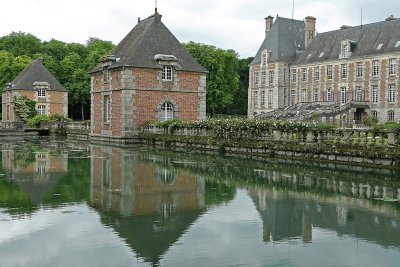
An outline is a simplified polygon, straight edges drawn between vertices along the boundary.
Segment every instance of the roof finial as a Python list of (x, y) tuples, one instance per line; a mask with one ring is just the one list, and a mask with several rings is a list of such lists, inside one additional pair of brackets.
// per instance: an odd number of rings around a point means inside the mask
[(157, 0), (155, 0), (155, 15), (159, 14), (158, 13), (157, 2)]

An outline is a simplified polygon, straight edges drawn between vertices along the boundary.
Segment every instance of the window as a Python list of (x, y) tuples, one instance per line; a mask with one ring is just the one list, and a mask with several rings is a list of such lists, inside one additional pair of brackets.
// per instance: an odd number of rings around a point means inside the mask
[(301, 92), (301, 102), (307, 102), (308, 98), (307, 100), (307, 90), (306, 89), (302, 89)]
[(111, 96), (109, 95), (104, 95), (103, 102), (103, 121), (106, 122), (110, 122), (111, 120)]
[(291, 71), (291, 80), (294, 84), (297, 80), (297, 71), (298, 70), (294, 69), (292, 70)]
[(339, 59), (346, 58), (350, 57), (352, 54), (352, 47), (354, 43), (352, 41), (348, 40), (345, 40), (341, 41), (341, 50), (339, 55)]
[(302, 80), (303, 82), (307, 81), (307, 68), (302, 68)]
[(332, 95), (332, 88), (327, 88), (326, 93), (326, 100), (327, 102), (331, 102), (333, 98)]
[(294, 105), (295, 103), (295, 99), (296, 95), (295, 90), (291, 90), (290, 93), (290, 105)]
[(318, 67), (314, 67), (314, 81), (319, 81), (320, 79), (320, 68)]
[(273, 105), (273, 91), (271, 88), (268, 92), (268, 104), (269, 106)]
[(267, 73), (268, 72), (264, 71), (262, 73), (262, 85), (266, 85), (267, 81)]
[(254, 91), (253, 94), (253, 106), (255, 109), (258, 105), (258, 91)]
[(372, 111), (371, 112), (371, 117), (376, 118), (378, 118), (378, 112), (374, 110)]
[(357, 67), (356, 74), (357, 77), (363, 77), (363, 64), (364, 63), (361, 62), (357, 63)]
[(283, 82), (286, 83), (287, 77), (287, 71), (285, 68), (283, 71)]
[(265, 90), (261, 91), (261, 100), (260, 98), (261, 102), (260, 105), (263, 106), (265, 106), (265, 91), (263, 91)]
[(319, 100), (319, 92), (318, 88), (314, 88), (314, 102), (318, 102)]
[(6, 120), (9, 121), (10, 119), (10, 106), (11, 105), (7, 104), (6, 109)]
[(378, 102), (378, 87), (377, 85), (373, 85), (372, 88), (372, 92), (371, 96), (372, 94), (372, 99), (371, 99), (373, 104), (377, 104)]
[(174, 118), (174, 109), (173, 105), (169, 102), (166, 102), (162, 104), (161, 108), (160, 121), (165, 121), (170, 120)]
[(341, 87), (341, 104), (343, 105), (347, 103), (348, 102), (347, 89), (346, 87)]
[(341, 78), (343, 79), (347, 79), (348, 74), (347, 71), (347, 64), (341, 64)]
[(171, 171), (164, 168), (159, 168), (161, 169), (157, 169), (157, 177), (159, 181), (163, 184), (168, 185), (172, 185), (174, 182), (176, 178), (174, 173)]
[(269, 71), (269, 78), (268, 76), (269, 80), (269, 84), (273, 84), (274, 80), (274, 71)]
[(109, 82), (111, 77), (111, 75), (110, 70), (104, 69), (103, 72), (103, 82)]
[(172, 81), (173, 79), (173, 74), (172, 76), (173, 71), (173, 67), (171, 66), (163, 66), (162, 75), (162, 80), (165, 81)]
[(327, 80), (332, 80), (333, 78), (333, 67), (332, 65), (328, 65), (327, 68)]
[(355, 95), (355, 100), (358, 101), (363, 101), (363, 91), (361, 86), (356, 86)]
[(387, 121), (394, 121), (395, 119), (395, 115), (394, 111), (390, 110), (389, 112), (388, 110)]
[(348, 54), (348, 44), (346, 43), (347, 44), (342, 44), (342, 57), (346, 58)]
[(39, 105), (38, 104), (37, 109), (38, 114), (45, 115), (46, 115), (46, 105)]
[(254, 75), (254, 86), (259, 86), (260, 82), (260, 79), (259, 74), (257, 71)]
[(43, 88), (39, 88), (37, 92), (39, 98), (40, 97), (46, 97), (46, 90)]
[(375, 60), (377, 61), (373, 61), (372, 75), (375, 77), (379, 75), (379, 61)]
[(388, 102), (391, 103), (395, 103), (395, 84), (389, 84), (388, 93)]
[(262, 55), (262, 66), (264, 66), (264, 68), (267, 64), (267, 52), (264, 52)]
[(389, 62), (389, 75), (393, 75), (396, 74), (396, 68), (397, 60), (395, 59), (390, 59)]

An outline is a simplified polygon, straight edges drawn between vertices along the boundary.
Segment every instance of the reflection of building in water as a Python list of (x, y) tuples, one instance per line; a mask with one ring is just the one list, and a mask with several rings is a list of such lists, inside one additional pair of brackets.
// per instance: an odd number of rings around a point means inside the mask
[(272, 241), (279, 241), (287, 239), (300, 238), (305, 242), (312, 242), (312, 232), (313, 228), (325, 229), (336, 232), (339, 235), (348, 235), (375, 242), (385, 247), (392, 246), (400, 247), (400, 212), (390, 212), (384, 208), (375, 207), (364, 205), (362, 200), (338, 195), (322, 196), (317, 193), (313, 193), (309, 191), (301, 192), (293, 190), (281, 189), (254, 188), (249, 190), (252, 199), (262, 218), (264, 226), (263, 239), (265, 242)]
[(91, 203), (100, 211), (104, 223), (111, 225), (118, 233), (136, 252), (139, 256), (152, 263), (157, 263), (168, 248), (177, 240), (205, 209), (205, 184), (204, 179), (200, 179), (189, 173), (175, 170), (165, 164), (158, 162), (156, 158), (138, 159), (138, 155), (128, 151), (115, 148), (93, 146), (92, 156), (91, 195)]
[(2, 145), (2, 165), (8, 179), (12, 180), (15, 183), (28, 194), (31, 200), (36, 203), (41, 203), (43, 198), (58, 182), (68, 171), (68, 157), (64, 155), (51, 154), (51, 151), (36, 151), (33, 149), (15, 149), (9, 144)]

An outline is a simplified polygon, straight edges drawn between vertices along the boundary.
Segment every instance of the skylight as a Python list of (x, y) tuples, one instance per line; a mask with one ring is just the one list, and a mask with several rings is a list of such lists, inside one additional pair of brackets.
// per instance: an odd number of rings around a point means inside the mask
[(397, 41), (397, 43), (395, 45), (396, 48), (400, 47), (400, 41)]
[(311, 59), (312, 54), (310, 54), (307, 56), (307, 61), (310, 57)]
[(324, 52), (322, 52), (319, 56), (319, 58), (323, 57), (324, 56)]
[(383, 44), (379, 44), (377, 48), (377, 50), (380, 50), (382, 48)]

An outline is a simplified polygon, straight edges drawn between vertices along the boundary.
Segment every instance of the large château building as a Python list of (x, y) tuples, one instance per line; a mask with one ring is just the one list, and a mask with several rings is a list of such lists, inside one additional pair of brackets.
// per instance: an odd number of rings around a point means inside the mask
[(274, 20), (270, 15), (266, 20), (266, 34), (265, 39), (253, 61), (250, 65), (250, 75), (248, 95), (248, 117), (305, 119), (310, 118), (317, 118), (324, 121), (332, 121), (346, 125), (362, 123), (368, 116), (376, 117), (380, 122), (400, 120), (399, 82), (400, 78), (398, 63), (400, 59), (400, 20), (390, 16), (385, 21), (353, 27), (349, 26), (343, 26), (338, 30), (316, 34), (316, 18), (308, 16), (303, 21), (278, 17)]
[(206, 78), (207, 70), (199, 64), (161, 21), (161, 16), (156, 10), (155, 14), (143, 20), (139, 20), (137, 24), (106, 58), (91, 72), (91, 111), (92, 139), (129, 138), (137, 134), (143, 124), (150, 120), (158, 120), (162, 121), (171, 119), (194, 120), (206, 119)]

